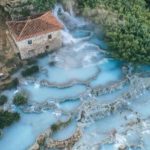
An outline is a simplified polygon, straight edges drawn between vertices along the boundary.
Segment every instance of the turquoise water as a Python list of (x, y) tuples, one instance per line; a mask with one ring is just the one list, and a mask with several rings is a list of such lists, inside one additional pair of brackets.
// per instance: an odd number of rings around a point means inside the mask
[(53, 135), (53, 139), (56, 140), (60, 141), (66, 139), (70, 138), (75, 132), (76, 130), (76, 122), (74, 121), (70, 123), (71, 124), (66, 127), (58, 131)]
[(71, 98), (77, 97), (78, 98), (82, 93), (86, 91), (86, 87), (82, 85), (76, 85), (66, 88), (61, 88), (63, 89), (58, 88), (44, 87), (39, 87), (39, 84), (38, 84), (34, 83), (36, 84), (25, 86), (20, 87), (22, 88), (29, 93), (31, 100), (31, 101), (35, 101), (40, 102), (47, 100), (51, 100), (55, 99), (55, 100)]
[(2, 139), (0, 141), (0, 146), (2, 150), (17, 150), (15, 149), (22, 150), (27, 149), (35, 140), (39, 133), (41, 133), (53, 123), (57, 121), (56, 117), (51, 113), (50, 112), (46, 112), (38, 115), (36, 114), (21, 114), (21, 120), (17, 123), (9, 127), (4, 130), (4, 135)]
[[(63, 140), (72, 136), (78, 127), (82, 132), (82, 138), (74, 145), (73, 150), (77, 150), (78, 145), (80, 150), (118, 150), (119, 147), (123, 145), (127, 146), (128, 150), (142, 150), (142, 146), (146, 150), (150, 149), (149, 139), (150, 135), (150, 108), (149, 110), (150, 100), (149, 88), (146, 89), (143, 80), (136, 79), (133, 83), (130, 81), (124, 86), (119, 84), (126, 76), (123, 72), (123, 66), (127, 65), (120, 61), (107, 56), (107, 46), (103, 39), (98, 36), (95, 32), (88, 28), (89, 24), (81, 22), (81, 17), (80, 19), (70, 16), (67, 21), (61, 20), (65, 25), (75, 21), (75, 27), (62, 32), (64, 39), (64, 47), (59, 49), (58, 51), (38, 59), (37, 63), (40, 68), (40, 72), (30, 78), (22, 78), (18, 73), (17, 75), (20, 79), (20, 85), (15, 89), (3, 91), (9, 98), (8, 104), (4, 105), (6, 109), (10, 109), (21, 113), (21, 120), (14, 124), (4, 130), (4, 134), (0, 141), (0, 149), (5, 150), (26, 150), (33, 144), (38, 136), (54, 123), (67, 118), (65, 117), (72, 117), (71, 124), (57, 132), (51, 137), (56, 140)], [(29, 94), (29, 110), (40, 104), (42, 108), (45, 102), (55, 104), (55, 108), (49, 107), (38, 112), (31, 111), (24, 113), (23, 108), (17, 108), (12, 104), (12, 100), (15, 94), (23, 90)], [(149, 71), (149, 66), (140, 66), (137, 70), (137, 72)], [(81, 118), (80, 114), (82, 111), (86, 114)], [(96, 95), (92, 93), (95, 90), (99, 91)], [(125, 93), (131, 94), (126, 98)], [(129, 80), (131, 76), (127, 76)]]

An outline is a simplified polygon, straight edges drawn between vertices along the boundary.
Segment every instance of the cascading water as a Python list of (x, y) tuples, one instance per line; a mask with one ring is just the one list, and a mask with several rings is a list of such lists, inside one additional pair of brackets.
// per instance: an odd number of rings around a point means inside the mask
[[(3, 91), (2, 93), (8, 96), (9, 101), (4, 107), (9, 110), (18, 111), (21, 113), (21, 120), (17, 123), (9, 127), (4, 130), (4, 135), (0, 140), (0, 149), (5, 150), (28, 150), (35, 140), (38, 135), (46, 130), (51, 125), (54, 123), (71, 118), (71, 123), (66, 127), (53, 134), (51, 138), (58, 140), (64, 140), (72, 136), (78, 127), (82, 132), (82, 137), (75, 144), (72, 148), (72, 150), (116, 150), (120, 149), (141, 150), (149, 150), (150, 146), (149, 142), (150, 134), (150, 113), (149, 109), (150, 101), (149, 102), (150, 96), (149, 92), (150, 86), (150, 80), (148, 76), (143, 77), (137, 74), (133, 75), (130, 68), (127, 72), (129, 74), (124, 74), (122, 71), (123, 62), (108, 57), (106, 51), (102, 50), (103, 44), (103, 40), (98, 37), (91, 28), (89, 23), (82, 21), (84, 20), (73, 15), (72, 11), (66, 12), (61, 5), (56, 5), (53, 13), (65, 27), (62, 33), (64, 45), (61, 49), (49, 55), (39, 59), (37, 63), (40, 67), (40, 72), (30, 78), (22, 78), (19, 72), (17, 75), (20, 80), (20, 84), (17, 89)], [(27, 92), (30, 98), (28, 105), (19, 108), (12, 105), (12, 100), (15, 94), (23, 90)]]
[(56, 4), (54, 11), (53, 9), (53, 13), (57, 18), (63, 25), (64, 26), (64, 30), (62, 31), (63, 41), (64, 45), (73, 44), (79, 41), (79, 40), (74, 38), (70, 33), (69, 30), (72, 29), (76, 28), (77, 27), (81, 27), (87, 24), (86, 23), (84, 20), (80, 20), (74, 16), (74, 15), (71, 5), (70, 7), (71, 11), (70, 9), (70, 14), (66, 11), (63, 9), (62, 5), (58, 4), (57, 6)]
[[(93, 33), (90, 31), (83, 30), (84, 29), (84, 25), (86, 25), (86, 22), (80, 21), (79, 20), (79, 19), (74, 16), (70, 15), (68, 12), (64, 11), (63, 7), (60, 5), (56, 5), (55, 9), (54, 9), (53, 13), (63, 25), (64, 26), (64, 30), (62, 32), (64, 46), (68, 46), (63, 48), (58, 52), (57, 51), (56, 55), (53, 55), (53, 58), (57, 63), (59, 67), (61, 63), (63, 65), (67, 68), (68, 67), (83, 67), (89, 65), (95, 64), (100, 62), (100, 61), (103, 56), (104, 51), (103, 51), (96, 45), (88, 42), (89, 39), (92, 38)], [(79, 30), (79, 26), (82, 29), (76, 34), (80, 34), (81, 31), (84, 35), (85, 33), (84, 37), (77, 38), (73, 37), (73, 36), (70, 31), (72, 31), (72, 33), (74, 33)]]
[(72, 44), (76, 42), (76, 41), (73, 37), (69, 32), (68, 28), (66, 26), (62, 20), (61, 22), (61, 20), (58, 16), (59, 13), (62, 13), (60, 14), (66, 17), (68, 17), (69, 16), (71, 20), (73, 17), (71, 18), (68, 12), (67, 11), (66, 13), (61, 5), (56, 5), (54, 10), (53, 11), (54, 16), (56, 16), (59, 21), (63, 24), (64, 28), (63, 32), (62, 30), (63, 44), (65, 45)]

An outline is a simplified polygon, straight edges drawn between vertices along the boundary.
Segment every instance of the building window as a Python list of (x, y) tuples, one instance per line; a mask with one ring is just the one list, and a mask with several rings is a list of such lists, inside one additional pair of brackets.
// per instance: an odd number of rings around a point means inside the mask
[(52, 35), (50, 35), (52, 34), (48, 35), (48, 39), (52, 39)]
[(49, 49), (49, 46), (47, 44), (46, 49)]
[(32, 40), (28, 40), (28, 44), (31, 45), (32, 44)]

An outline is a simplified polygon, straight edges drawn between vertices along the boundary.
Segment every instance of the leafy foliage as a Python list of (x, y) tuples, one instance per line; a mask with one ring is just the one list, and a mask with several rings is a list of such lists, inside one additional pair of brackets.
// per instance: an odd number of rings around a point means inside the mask
[(105, 7), (105, 9), (109, 10), (118, 14), (118, 21), (116, 21), (116, 23), (112, 25), (108, 25), (104, 26), (106, 35), (106, 38), (108, 42), (109, 48), (114, 56), (128, 61), (135, 62), (146, 63), (150, 63), (150, 11), (147, 7), (147, 5), (149, 5), (148, 1), (140, 0), (132, 0), (128, 1), (120, 0), (100, 0), (94, 1), (82, 0), (78, 0), (78, 1), (80, 5), (85, 7), (86, 6), (93, 8), (93, 6), (96, 7), (101, 6)]
[(56, 2), (56, 0), (31, 0), (30, 3), (32, 3), (34, 5), (35, 9), (37, 9), (39, 11), (46, 11), (54, 7), (54, 6)]
[(0, 106), (4, 105), (7, 101), (8, 100), (7, 96), (3, 95), (1, 95), (0, 98)]
[(85, 8), (83, 7), (90, 6), (92, 8), (96, 7), (96, 6), (98, 2), (98, 0), (78, 0), (78, 4), (80, 7), (81, 8)]
[(21, 74), (22, 74), (23, 77), (31, 76), (32, 75), (38, 72), (39, 72), (39, 67), (36, 65), (29, 67), (25, 70), (23, 70)]
[(14, 98), (13, 101), (13, 103), (17, 106), (19, 106), (27, 104), (28, 100), (28, 99), (25, 93), (17, 93)]
[(8, 126), (9, 126), (14, 122), (19, 120), (20, 119), (20, 115), (18, 113), (14, 113), (6, 111), (0, 111), (0, 129), (2, 129)]
[(147, 6), (150, 10), (150, 0), (145, 0), (147, 4)]

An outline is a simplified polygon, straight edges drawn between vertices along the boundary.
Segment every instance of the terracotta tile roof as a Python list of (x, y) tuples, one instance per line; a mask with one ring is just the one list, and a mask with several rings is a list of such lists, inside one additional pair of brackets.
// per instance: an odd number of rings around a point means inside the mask
[(43, 34), (44, 34), (55, 31), (59, 30), (63, 28), (63, 25), (53, 16), (51, 12), (47, 12), (42, 15), (35, 18), (32, 17), (26, 20), (20, 21), (10, 21), (6, 22), (10, 31), (11, 31), (16, 40), (18, 41), (26, 39)]

